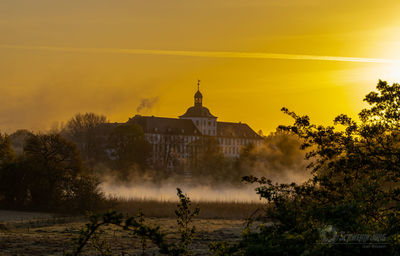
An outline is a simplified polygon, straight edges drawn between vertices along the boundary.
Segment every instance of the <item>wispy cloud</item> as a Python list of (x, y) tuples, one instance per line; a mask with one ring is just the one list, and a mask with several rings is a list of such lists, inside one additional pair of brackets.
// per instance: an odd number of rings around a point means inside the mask
[(396, 59), (367, 58), (336, 56), (307, 55), (295, 54), (270, 53), (258, 52), (243, 52), (221, 51), (191, 51), (169, 50), (132, 49), (108, 48), (83, 48), (65, 47), (43, 46), (5, 45), (0, 45), (0, 48), (5, 49), (37, 50), (53, 51), (72, 52), (95, 53), (133, 54), (150, 55), (184, 56), (189, 57), (223, 58), (235, 58), (258, 59), (272, 59), (295, 60), (306, 60), (329, 61), (350, 62), (373, 63), (400, 63), (400, 60)]

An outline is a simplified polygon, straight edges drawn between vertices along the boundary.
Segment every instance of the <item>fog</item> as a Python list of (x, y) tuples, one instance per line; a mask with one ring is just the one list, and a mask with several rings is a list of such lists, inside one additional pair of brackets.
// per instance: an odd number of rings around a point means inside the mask
[(188, 194), (191, 199), (195, 201), (204, 201), (247, 202), (260, 202), (259, 196), (254, 191), (254, 185), (250, 185), (242, 188), (237, 188), (226, 186), (222, 186), (218, 188), (204, 185), (194, 186), (176, 183), (171, 183), (160, 185), (150, 183), (140, 184), (134, 184), (126, 185), (109, 182), (105, 182), (100, 186), (107, 196), (113, 196), (131, 199), (151, 200), (170, 201), (176, 201), (177, 197), (176, 195), (177, 191), (176, 188), (178, 187), (182, 189), (184, 193)]
[(300, 149), (301, 142), (293, 135), (278, 132), (270, 135), (265, 138), (265, 143), (258, 147), (251, 148), (246, 157), (242, 157), (239, 161), (240, 168), (234, 169), (229, 169), (229, 166), (217, 167), (198, 173), (193, 170), (190, 178), (177, 174), (172, 174), (164, 177), (155, 170), (141, 171), (132, 169), (130, 176), (122, 179), (112, 175), (104, 176), (104, 180), (102, 184), (102, 189), (106, 195), (127, 198), (162, 200), (176, 200), (176, 188), (179, 187), (194, 200), (199, 201), (228, 201), (251, 202), (259, 202), (260, 200), (255, 191), (257, 184), (247, 184), (240, 182), (242, 177), (248, 175), (252, 175), (258, 177), (265, 177), (275, 183), (302, 183), (306, 181), (311, 177), (310, 172), (306, 167), (307, 163), (304, 159), (305, 152)]

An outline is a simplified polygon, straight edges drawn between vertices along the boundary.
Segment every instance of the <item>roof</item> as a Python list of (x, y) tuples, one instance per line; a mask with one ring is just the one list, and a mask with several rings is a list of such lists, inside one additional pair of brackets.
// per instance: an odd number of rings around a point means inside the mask
[(121, 125), (124, 125), (124, 123), (120, 123), (114, 122), (116, 123), (103, 123), (97, 126), (94, 131), (97, 136), (101, 135), (102, 136), (109, 136), (109, 135), (113, 130), (115, 128)]
[(193, 107), (189, 107), (185, 113), (184, 115), (179, 116), (180, 118), (193, 117), (201, 117), (216, 118), (218, 118), (211, 114), (208, 108), (201, 106), (191, 106)]
[(114, 122), (116, 123), (107, 122), (109, 123), (104, 123), (100, 124), (95, 128), (98, 130), (108, 130), (116, 127), (120, 125), (122, 125), (125, 123), (120, 123)]
[[(161, 117), (147, 116), (135, 115), (134, 117), (129, 119), (127, 123), (130, 124), (136, 124), (140, 126), (145, 133), (171, 134), (178, 135), (182, 135), (201, 136), (202, 134), (194, 124), (192, 120), (188, 119), (167, 118)], [(260, 136), (245, 123), (221, 122), (217, 122), (217, 136), (222, 137), (242, 138), (249, 139), (262, 139), (262, 137)], [(101, 134), (106, 135), (114, 128), (120, 125), (124, 125), (124, 123), (103, 123), (96, 128), (96, 134), (100, 135)]]
[(131, 117), (127, 123), (139, 124), (142, 128), (145, 133), (151, 133), (170, 134), (189, 135), (198, 136), (202, 134), (193, 123), (192, 120), (185, 119), (169, 118), (158, 117), (150, 116), (143, 116), (137, 115), (132, 118)]
[(217, 135), (221, 137), (233, 137), (237, 138), (256, 139), (262, 139), (262, 137), (252, 130), (247, 124), (243, 123), (222, 122), (217, 122)]

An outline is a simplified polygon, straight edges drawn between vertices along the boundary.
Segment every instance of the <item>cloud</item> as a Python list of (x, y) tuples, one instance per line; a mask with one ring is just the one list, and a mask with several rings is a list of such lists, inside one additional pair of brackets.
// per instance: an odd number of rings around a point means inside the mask
[(0, 48), (7, 49), (36, 50), (71, 52), (100, 53), (127, 54), (156, 55), (176, 56), (195, 57), (218, 58), (234, 58), (257, 59), (270, 59), (293, 60), (310, 60), (325, 61), (348, 62), (371, 63), (400, 63), (400, 60), (396, 59), (368, 58), (333, 56), (310, 55), (290, 54), (274, 53), (252, 52), (213, 51), (190, 51), (168, 50), (131, 49), (109, 48), (83, 48), (65, 47), (43, 46), (5, 45), (0, 45)]

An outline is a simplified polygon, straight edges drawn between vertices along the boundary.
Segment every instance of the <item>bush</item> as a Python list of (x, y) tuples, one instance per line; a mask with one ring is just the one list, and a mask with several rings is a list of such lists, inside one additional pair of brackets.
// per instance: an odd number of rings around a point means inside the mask
[[(318, 126), (311, 124), (308, 116), (299, 116), (283, 107), (283, 112), (294, 118), (294, 125), (282, 126), (278, 129), (297, 135), (303, 141), (302, 148), (310, 150), (305, 157), (310, 161), (309, 168), (314, 176), (304, 184), (275, 184), (266, 178), (245, 177), (244, 180), (251, 183), (258, 183), (257, 193), (268, 202), (267, 217), (271, 223), (261, 225), (258, 232), (245, 232), (240, 242), (229, 247), (231, 254), (250, 255), (352, 255), (356, 254), (371, 255), (396, 255), (400, 250), (399, 232), (400, 228), (400, 131), (400, 107), (400, 84), (389, 85), (380, 80), (377, 87), (378, 92), (371, 92), (364, 99), (371, 107), (360, 112), (360, 122), (356, 122), (346, 115), (340, 115), (335, 120), (335, 126)], [(217, 255), (227, 251), (226, 246), (214, 245), (214, 250)], [(337, 128), (338, 124), (344, 128)]]

